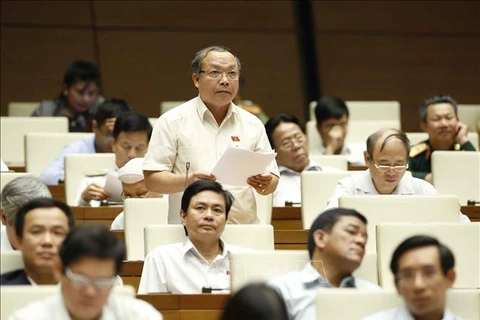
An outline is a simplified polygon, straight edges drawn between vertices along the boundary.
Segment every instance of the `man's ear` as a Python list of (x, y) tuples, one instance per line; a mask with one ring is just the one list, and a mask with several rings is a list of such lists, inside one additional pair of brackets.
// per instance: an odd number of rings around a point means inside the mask
[(199, 75), (197, 73), (193, 73), (192, 75), (192, 79), (194, 84), (196, 88), (199, 88)]
[(315, 247), (317, 247), (321, 249), (325, 248), (326, 245), (328, 241), (328, 233), (321, 229), (316, 229), (313, 234), (313, 238), (315, 245)]
[(451, 288), (453, 285), (456, 279), (456, 273), (454, 268), (450, 268), (452, 269), (448, 270), (446, 275), (445, 276), (447, 279), (449, 283), (449, 286), (447, 287)]
[(425, 121), (421, 121), (420, 123), (420, 127), (422, 131), (426, 132), (426, 123)]
[(187, 215), (187, 213), (182, 210), (180, 210), (180, 214), (181, 224), (184, 225), (185, 223), (185, 219)]
[(99, 129), (99, 127), (97, 122), (94, 118), (92, 121), (92, 130), (95, 129)]
[(368, 152), (369, 151), (364, 151), (364, 159), (366, 164), (368, 164), (370, 161), (371, 160), (370, 155)]
[(2, 222), (2, 224), (6, 226), (7, 225), (7, 221), (6, 216), (4, 209), (0, 209), (1, 218)]

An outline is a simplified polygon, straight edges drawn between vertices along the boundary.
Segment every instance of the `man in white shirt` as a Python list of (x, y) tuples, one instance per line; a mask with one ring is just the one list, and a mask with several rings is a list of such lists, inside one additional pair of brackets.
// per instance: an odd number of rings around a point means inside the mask
[(182, 198), (180, 216), (181, 222), (185, 229), (187, 237), (185, 242), (159, 246), (145, 257), (144, 265), (138, 291), (139, 294), (162, 292), (181, 293), (188, 294), (207, 292), (228, 292), (230, 287), (229, 252), (248, 249), (233, 246), (223, 242), (220, 238), (224, 230), (230, 209), (234, 200), (233, 196), (218, 183), (214, 181), (204, 180), (197, 180), (187, 187)]
[(405, 306), (378, 312), (363, 319), (366, 320), (412, 320), (419, 319), (442, 320), (459, 320), (461, 319), (446, 308), (447, 290), (452, 287), (456, 277), (454, 266), (455, 262), (454, 256), (450, 249), (433, 237), (422, 235), (416, 235), (404, 240), (395, 250), (392, 257), (390, 268), (394, 276), (395, 285), (398, 293), (402, 296), (405, 302)]
[[(203, 49), (196, 53), (192, 62), (192, 80), (198, 91), (197, 97), (165, 113), (157, 120), (144, 164), (145, 179), (148, 190), (169, 195), (169, 223), (180, 223), (178, 216), (178, 205), (181, 194), (187, 186), (198, 179), (216, 180), (211, 171), (229, 146), (236, 147), (254, 152), (272, 152), (262, 122), (254, 115), (236, 106), (232, 101), (237, 94), (241, 69), (240, 61), (226, 47), (212, 46)], [(246, 179), (244, 186), (223, 186), (234, 195), (236, 200), (229, 216), (229, 223), (258, 223), (256, 204), (253, 192), (266, 195), (274, 192), (278, 182), (278, 169), (274, 159), (263, 173), (256, 174)]]
[(323, 144), (319, 150), (311, 150), (311, 154), (330, 155), (346, 155), (350, 164), (356, 166), (360, 166), (364, 165), (362, 153), (364, 149), (360, 144), (349, 144), (345, 142), (347, 132), (349, 117), (349, 111), (344, 101), (338, 97), (332, 96), (325, 96), (319, 99), (315, 108), (315, 113), (317, 130), (321, 138)]
[(276, 161), (279, 167), (280, 177), (278, 185), (273, 196), (273, 206), (285, 206), (286, 202), (290, 202), (295, 205), (301, 204), (301, 171), (342, 171), (332, 167), (322, 167), (309, 159), (307, 139), (301, 127), (300, 121), (293, 115), (285, 113), (281, 113), (267, 120), (265, 127), (267, 136), (272, 147), (277, 153)]
[(1, 193), (1, 210), (2, 222), (0, 243), (1, 251), (8, 250), (15, 250), (19, 247), (15, 230), (15, 222), (17, 213), (21, 207), (34, 198), (41, 197), (51, 198), (51, 194), (46, 185), (36, 177), (28, 175), (28, 176), (19, 177), (11, 181), (4, 186)]
[(367, 239), (366, 218), (358, 212), (352, 209), (336, 208), (325, 211), (316, 218), (309, 231), (308, 238), (308, 248), (310, 260), (301, 271), (292, 271), (270, 281), (270, 285), (274, 287), (283, 297), (286, 303), (290, 320), (309, 320), (316, 319), (315, 302), (318, 290), (322, 288), (329, 288), (334, 287), (378, 290), (380, 289), (376, 284), (353, 277), (352, 274), (360, 265), (364, 256)]
[[(423, 180), (412, 177), (410, 174), (405, 174), (408, 167), (408, 156), (410, 149), (410, 143), (405, 133), (397, 129), (391, 129), (385, 128), (379, 130), (368, 137), (367, 142), (367, 150), (364, 154), (365, 160), (368, 170), (356, 173), (339, 181), (332, 196), (329, 200), (327, 206), (329, 208), (338, 207), (339, 198), (346, 195), (392, 194), (401, 195), (439, 195), (438, 191), (429, 183)], [(459, 212), (459, 222), (470, 222), (469, 218)]]
[(152, 320), (162, 320), (162, 315), (145, 301), (119, 295), (111, 292), (116, 280), (116, 275), (121, 269), (125, 252), (125, 248), (121, 241), (103, 225), (81, 225), (72, 231), (67, 237), (63, 243), (59, 253), (61, 260), (55, 263), (54, 268), (56, 276), (60, 279), (61, 293), (55, 296), (31, 304), (13, 314), (10, 319), (15, 320), (37, 319), (42, 320), (58, 319), (111, 320), (129, 320), (133, 319)]

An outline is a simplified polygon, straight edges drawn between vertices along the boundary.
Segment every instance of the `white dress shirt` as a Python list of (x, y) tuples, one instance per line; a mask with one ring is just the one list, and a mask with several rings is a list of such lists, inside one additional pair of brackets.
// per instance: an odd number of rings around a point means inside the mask
[[(162, 315), (151, 305), (145, 301), (112, 293), (103, 308), (102, 314), (99, 320), (129, 320), (133, 319), (152, 320), (163, 320)], [(62, 295), (57, 295), (32, 303), (17, 311), (8, 318), (8, 320), (29, 320), (33, 319), (40, 320), (71, 320), (70, 315), (65, 306)]]
[(10, 242), (9, 241), (5, 225), (1, 225), (1, 228), (0, 233), (1, 231), (0, 240), (0, 251), (10, 251), (14, 250)]
[[(290, 320), (311, 320), (316, 319), (316, 311), (315, 303), (318, 290), (322, 288), (328, 288), (332, 287), (326, 278), (320, 275), (314, 267), (308, 262), (305, 267), (301, 270), (292, 271), (284, 275), (270, 281), (269, 285), (276, 289), (282, 296), (285, 301)], [(379, 286), (371, 282), (359, 279), (349, 276), (342, 280), (339, 287), (344, 288), (351, 288), (375, 290), (382, 290)]]
[[(354, 166), (365, 166), (364, 153), (366, 149), (366, 143), (347, 143), (345, 142), (339, 155), (343, 155), (347, 157), (347, 161)], [(322, 145), (320, 148), (310, 151), (310, 155), (325, 155), (327, 149)]]
[[(415, 320), (405, 305), (401, 307), (395, 308), (378, 312), (363, 318), (363, 320)], [(454, 314), (447, 309), (446, 309), (443, 316), (441, 320), (462, 320), (462, 318)]]
[(145, 257), (138, 293), (141, 294), (164, 292), (191, 294), (201, 293), (203, 287), (209, 287), (217, 290), (212, 293), (228, 293), (230, 289), (230, 270), (228, 257), (229, 252), (250, 251), (250, 249), (229, 245), (222, 242), (223, 246), (223, 252), (215, 258), (213, 262), (209, 263), (205, 260), (194, 246), (192, 242), (187, 238), (186, 242), (164, 245), (158, 247)]

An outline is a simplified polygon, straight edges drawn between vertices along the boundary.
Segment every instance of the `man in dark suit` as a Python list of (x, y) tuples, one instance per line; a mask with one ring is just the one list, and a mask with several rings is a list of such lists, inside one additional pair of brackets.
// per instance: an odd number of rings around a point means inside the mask
[(48, 198), (36, 198), (24, 205), (18, 212), (15, 222), (15, 229), (19, 246), (24, 262), (24, 269), (20, 269), (5, 273), (0, 276), (0, 285), (27, 285), (34, 284), (41, 285), (56, 284), (58, 281), (54, 275), (52, 268), (56, 259), (58, 259), (58, 252), (59, 248), (69, 231), (73, 229), (75, 225), (75, 218), (68, 205), (60, 201)]

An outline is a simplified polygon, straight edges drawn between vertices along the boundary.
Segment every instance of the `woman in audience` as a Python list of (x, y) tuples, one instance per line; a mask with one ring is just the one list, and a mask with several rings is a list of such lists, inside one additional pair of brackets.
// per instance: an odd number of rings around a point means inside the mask
[(90, 132), (92, 119), (97, 107), (104, 99), (98, 94), (101, 86), (101, 75), (96, 65), (92, 63), (83, 61), (75, 61), (66, 71), (63, 79), (62, 90), (56, 99), (42, 101), (39, 106), (32, 114), (32, 116), (46, 116), (51, 117), (64, 116), (68, 118), (69, 122), (69, 132)]
[(257, 320), (288, 320), (285, 302), (279, 294), (272, 288), (262, 283), (248, 284), (230, 298), (224, 310), (221, 320), (238, 320), (242, 319)]

